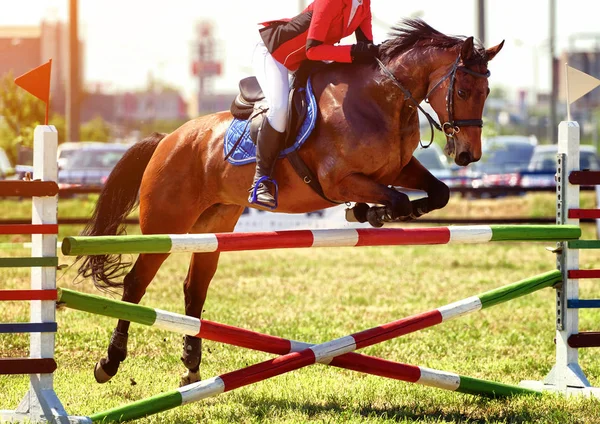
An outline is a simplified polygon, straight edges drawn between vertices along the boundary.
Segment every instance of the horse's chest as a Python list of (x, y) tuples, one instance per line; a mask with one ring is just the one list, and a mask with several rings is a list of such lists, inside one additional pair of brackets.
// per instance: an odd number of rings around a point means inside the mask
[(408, 165), (411, 160), (416, 145), (411, 138), (407, 139), (398, 137), (396, 143), (391, 142), (381, 149), (380, 161), (378, 169), (375, 175), (380, 182), (385, 183), (395, 180), (404, 167)]
[(406, 165), (402, 160), (401, 151), (398, 146), (391, 143), (380, 143), (371, 143), (365, 144), (353, 151), (352, 155), (356, 160), (357, 167), (360, 168), (360, 172), (376, 180), (387, 180), (396, 176), (402, 167)]

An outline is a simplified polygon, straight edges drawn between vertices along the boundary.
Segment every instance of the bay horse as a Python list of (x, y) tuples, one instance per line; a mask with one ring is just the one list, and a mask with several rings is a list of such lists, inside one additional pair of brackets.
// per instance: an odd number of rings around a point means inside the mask
[[(319, 112), (314, 130), (298, 153), (320, 182), (324, 196), (320, 196), (299, 177), (287, 159), (278, 159), (273, 175), (279, 184), (280, 200), (277, 212), (305, 213), (334, 206), (339, 203), (377, 204), (390, 219), (413, 218), (446, 205), (449, 199), (449, 188), (424, 168), (412, 155), (421, 140), (418, 113), (419, 104), (424, 100), (430, 103), (443, 125), (433, 121), (447, 136), (446, 153), (454, 157), (457, 165), (465, 166), (480, 159), (482, 115), (485, 101), (489, 93), (487, 64), (502, 48), (503, 42), (487, 50), (469, 37), (448, 36), (434, 29), (420, 19), (406, 20), (392, 28), (389, 39), (380, 45), (380, 61), (370, 64), (331, 64), (312, 75), (311, 80)], [(193, 119), (169, 134), (153, 134), (132, 146), (114, 168), (103, 188), (93, 214), (82, 235), (93, 236), (123, 234), (122, 222), (139, 201), (139, 221), (142, 234), (211, 233), (232, 231), (244, 209), (249, 206), (247, 189), (254, 173), (253, 165), (234, 166), (224, 160), (224, 135), (233, 118), (228, 110)], [(80, 257), (79, 277), (93, 279), (95, 285), (101, 289), (123, 288), (122, 301), (138, 303), (168, 254), (140, 254), (127, 274), (130, 264), (122, 262), (119, 254)], [(219, 253), (193, 253), (184, 285), (185, 314), (200, 319), (210, 283), (217, 269)], [(107, 356), (96, 364), (94, 376), (101, 384), (114, 376), (127, 354), (128, 321), (119, 320), (110, 341)], [(182, 360), (187, 370), (182, 379), (182, 385), (198, 381), (201, 358), (201, 339), (185, 336)], [(411, 202), (396, 186), (426, 191), (428, 197)]]

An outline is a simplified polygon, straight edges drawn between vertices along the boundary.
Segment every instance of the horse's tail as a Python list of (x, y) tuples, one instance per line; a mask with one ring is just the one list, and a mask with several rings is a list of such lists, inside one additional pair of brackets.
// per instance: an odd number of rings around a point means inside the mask
[[(115, 166), (104, 185), (97, 202), (92, 217), (80, 235), (87, 236), (121, 235), (125, 233), (123, 222), (136, 205), (138, 201), (138, 194), (144, 172), (159, 143), (167, 134), (154, 133), (132, 146)], [(96, 287), (102, 290), (123, 287), (123, 282), (117, 281), (132, 262), (123, 262), (120, 254), (111, 254), (108, 255), (79, 256), (76, 261), (82, 261), (78, 271), (78, 277), (87, 278), (91, 277)]]

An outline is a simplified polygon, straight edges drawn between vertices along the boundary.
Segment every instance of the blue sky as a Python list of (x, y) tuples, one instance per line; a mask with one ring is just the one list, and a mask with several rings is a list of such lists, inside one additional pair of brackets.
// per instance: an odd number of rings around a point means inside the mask
[[(215, 82), (215, 89), (222, 92), (235, 88), (239, 79), (248, 75), (252, 49), (257, 38), (258, 21), (291, 16), (298, 12), (299, 0), (261, 0), (255, 3), (244, 0), (145, 0), (80, 0), (80, 33), (85, 42), (85, 83), (102, 82), (111, 89), (130, 89), (144, 87), (149, 74), (181, 88), (187, 98), (192, 98), (197, 89), (195, 80), (190, 76), (190, 56), (195, 24), (198, 20), (207, 19), (213, 22), (219, 44), (221, 58), (226, 59), (224, 76)], [(489, 66), (492, 72), (491, 85), (507, 86), (513, 93), (520, 89), (531, 91), (547, 89), (549, 78), (548, 32), (549, 22), (549, 0), (487, 0), (487, 45), (491, 46), (505, 39), (505, 48)], [(376, 43), (386, 39), (387, 26), (405, 17), (419, 15), (435, 28), (448, 34), (476, 35), (475, 0), (423, 0), (419, 1), (395, 0), (372, 0), (373, 11), (379, 25), (375, 25)], [(568, 45), (571, 36), (598, 31), (599, 0), (558, 0), (557, 53), (562, 52)], [(42, 19), (64, 19), (67, 15), (68, 0), (16, 0), (0, 14), (0, 25), (35, 25)]]

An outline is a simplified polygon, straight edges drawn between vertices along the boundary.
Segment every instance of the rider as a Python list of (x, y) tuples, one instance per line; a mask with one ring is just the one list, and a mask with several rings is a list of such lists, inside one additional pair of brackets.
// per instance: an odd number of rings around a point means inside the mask
[[(378, 54), (378, 48), (373, 44), (371, 0), (314, 0), (302, 13), (291, 19), (284, 19), (262, 23), (263, 27), (259, 31), (262, 39), (256, 46), (253, 58), (253, 66), (256, 77), (268, 103), (269, 109), (258, 133), (256, 151), (256, 171), (250, 191), (249, 202), (252, 202), (253, 192), (257, 181), (263, 177), (270, 177), (284, 140), (288, 111), (289, 73), (296, 71), (305, 60), (351, 63), (356, 62), (361, 63), (373, 61)], [(272, 208), (278, 203), (266, 184), (260, 183), (256, 191), (256, 203)], [(355, 32), (357, 43), (352, 45), (335, 45), (339, 41)]]

